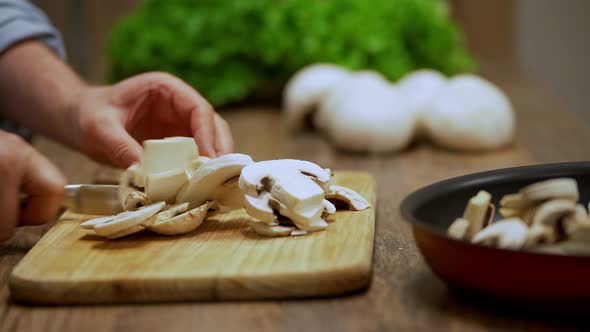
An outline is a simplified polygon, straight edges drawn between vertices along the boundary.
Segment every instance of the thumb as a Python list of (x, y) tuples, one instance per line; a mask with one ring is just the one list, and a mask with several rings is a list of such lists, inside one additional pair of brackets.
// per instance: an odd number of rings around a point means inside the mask
[(114, 166), (124, 168), (128, 168), (131, 164), (141, 162), (141, 158), (143, 150), (140, 144), (118, 123), (115, 123), (109, 126), (105, 126), (105, 130), (100, 131), (97, 144), (103, 145), (102, 149), (104, 158)]

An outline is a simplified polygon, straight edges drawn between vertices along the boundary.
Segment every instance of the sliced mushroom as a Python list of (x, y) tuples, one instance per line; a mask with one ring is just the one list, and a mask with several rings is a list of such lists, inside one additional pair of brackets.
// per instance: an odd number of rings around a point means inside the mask
[(290, 235), (293, 236), (300, 236), (308, 234), (308, 232), (304, 230), (299, 229), (295, 229), (291, 231)]
[(185, 185), (190, 178), (190, 172), (186, 169), (176, 169), (147, 175), (146, 180), (145, 192), (147, 197), (152, 201), (164, 201), (170, 204), (175, 202), (176, 197), (181, 187)]
[(133, 186), (137, 188), (144, 188), (146, 184), (146, 176), (143, 172), (140, 164), (133, 164), (124, 172), (126, 172), (128, 177), (129, 177), (129, 183)]
[(555, 178), (557, 179), (552, 179), (535, 183), (528, 186), (520, 190), (523, 198), (527, 203), (536, 203), (547, 200), (560, 199), (569, 200), (575, 202), (579, 199), (579, 193), (577, 183), (574, 179), (568, 178)]
[(554, 228), (541, 225), (532, 225), (529, 229), (524, 247), (529, 248), (541, 245), (555, 243), (558, 238), (557, 234)]
[[(330, 170), (322, 168), (316, 164), (308, 161), (289, 159), (280, 159), (278, 160), (270, 160), (255, 163), (245, 168), (240, 176), (239, 183), (240, 189), (247, 195), (257, 197), (263, 192), (269, 191), (273, 185), (277, 174), (281, 177), (292, 176), (298, 179), (309, 178), (303, 182), (309, 186), (309, 180), (313, 181), (317, 185), (321, 187), (325, 187), (329, 184), (331, 177)], [(303, 175), (306, 177), (301, 177)]]
[(249, 165), (243, 169), (239, 182), (240, 189), (246, 194), (245, 201), (246, 211), (252, 216), (269, 224), (275, 223), (270, 217), (270, 211), (289, 218), (298, 228), (309, 231), (316, 231), (327, 227), (327, 223), (321, 218), (324, 207), (323, 203), (325, 191), (318, 183), (330, 183), (330, 173), (317, 165), (310, 162), (296, 160), (284, 159), (259, 162)]
[(504, 218), (523, 217), (523, 211), (521, 210), (509, 208), (500, 208), (498, 211), (500, 215)]
[(365, 210), (370, 207), (369, 202), (356, 192), (348, 188), (342, 186), (334, 185), (330, 185), (329, 190), (325, 197), (328, 201), (334, 201), (346, 203), (350, 210), (357, 211)]
[(510, 194), (503, 196), (501, 200), (500, 199), (500, 204), (501, 208), (505, 208), (510, 209), (519, 210), (523, 209), (527, 207), (527, 204), (523, 197), (523, 195), (519, 193), (515, 193), (517, 194)]
[(166, 220), (156, 222), (149, 226), (150, 230), (156, 233), (164, 235), (178, 235), (187, 233), (192, 231), (201, 225), (206, 216), (208, 211), (212, 204), (212, 202), (206, 202), (205, 204), (186, 212)]
[(87, 220), (79, 225), (84, 229), (94, 229), (95, 225), (102, 224), (114, 220), (116, 216), (109, 216), (105, 217), (101, 217)]
[(447, 230), (447, 234), (452, 238), (462, 240), (466, 239), (466, 237), (469, 227), (469, 222), (467, 219), (461, 218), (457, 218), (451, 225)]
[(251, 227), (257, 234), (265, 236), (273, 237), (286, 236), (290, 235), (295, 228), (293, 227), (278, 225), (279, 224), (274, 225), (270, 225), (266, 223), (258, 221), (259, 222), (254, 222), (250, 223)]
[(195, 159), (190, 162), (189, 167), (190, 171), (193, 172), (195, 171), (211, 159), (211, 158), (203, 156), (199, 156), (199, 157)]
[(334, 204), (332, 204), (329, 200), (325, 199), (323, 200), (324, 210), (324, 214), (328, 215), (336, 212), (336, 208)]
[(258, 197), (254, 197), (246, 195), (244, 201), (244, 207), (247, 213), (254, 218), (269, 225), (277, 223), (277, 217), (271, 206), (271, 197), (270, 193), (265, 193)]
[(109, 239), (115, 239), (120, 238), (125, 236), (143, 231), (146, 227), (142, 225), (136, 225), (119, 232), (105, 236)]
[(590, 222), (588, 219), (588, 214), (584, 206), (580, 204), (577, 204), (573, 213), (565, 216), (562, 220), (562, 226), (565, 234), (569, 236), (573, 233), (574, 229), (583, 224), (589, 224)]
[(130, 212), (124, 212), (116, 216), (112, 221), (95, 225), (94, 229), (97, 234), (103, 236), (109, 236), (121, 232), (134, 226), (139, 225), (149, 218), (151, 217), (161, 210), (165, 206), (165, 202), (160, 202), (145, 206), (137, 210)]
[(244, 207), (244, 195), (241, 191), (239, 187), (239, 175), (230, 179), (217, 188), (213, 194), (212, 198), (215, 203), (214, 208), (221, 212), (227, 212), (233, 210), (239, 209)]
[(512, 249), (516, 250), (522, 248), (526, 242), (528, 229), (526, 224), (521, 219), (515, 218), (511, 218), (498, 221), (485, 228), (476, 234), (471, 241), (473, 243), (491, 246), (506, 249)]
[[(553, 199), (555, 200), (548, 201), (539, 206), (533, 218), (532, 226), (539, 225), (551, 228), (555, 231), (559, 239), (566, 236), (564, 224), (565, 219), (568, 215), (576, 213), (576, 203), (572, 201), (564, 199)], [(570, 219), (570, 221), (574, 219)]]
[(142, 160), (141, 169), (146, 175), (180, 169), (186, 169), (190, 167), (191, 161), (199, 157), (198, 149), (194, 139), (191, 137), (171, 137), (163, 139), (144, 140), (143, 145), (144, 151)]
[(471, 238), (489, 224), (493, 221), (495, 207), (491, 202), (491, 196), (488, 192), (481, 190), (475, 196), (471, 197), (464, 211), (463, 218), (469, 221), (469, 227), (466, 235), (468, 240)]
[(253, 162), (251, 157), (243, 154), (229, 154), (210, 160), (194, 172), (189, 182), (181, 188), (176, 198), (176, 203), (189, 202), (191, 208), (200, 206), (209, 200), (212, 200), (217, 189), (227, 181), (234, 177), (239, 176), (243, 168)]
[(140, 191), (129, 191), (123, 199), (122, 203), (124, 211), (132, 211), (147, 205), (151, 203), (146, 194)]
[(187, 203), (183, 203), (179, 204), (166, 206), (163, 210), (159, 212), (142, 223), (142, 226), (148, 227), (156, 223), (159, 223), (172, 218), (180, 214), (187, 212), (189, 204)]

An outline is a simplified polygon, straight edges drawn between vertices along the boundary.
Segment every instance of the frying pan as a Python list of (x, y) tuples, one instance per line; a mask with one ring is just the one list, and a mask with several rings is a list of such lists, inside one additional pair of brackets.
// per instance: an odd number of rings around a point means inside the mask
[(559, 177), (570, 177), (577, 180), (580, 192), (580, 202), (586, 206), (590, 198), (590, 162), (568, 162), (508, 168), (489, 171), (453, 178), (430, 185), (416, 191), (405, 198), (401, 204), (401, 214), (411, 225), (416, 243), (426, 262), (437, 275), (450, 286), (467, 294), (497, 302), (538, 306), (575, 305), (590, 302), (590, 256), (558, 255), (501, 249), (473, 244), (446, 236), (446, 230), (455, 219), (461, 216), (468, 200), (480, 190), (486, 190), (493, 195), (493, 203), (497, 205), (499, 200), (503, 195), (516, 192), (522, 187), (538, 181)]

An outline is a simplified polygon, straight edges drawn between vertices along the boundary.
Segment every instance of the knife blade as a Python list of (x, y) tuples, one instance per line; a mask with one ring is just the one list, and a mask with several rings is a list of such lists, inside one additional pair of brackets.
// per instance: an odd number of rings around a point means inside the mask
[[(100, 185), (78, 184), (65, 185), (66, 193), (62, 206), (75, 213), (81, 214), (98, 215), (111, 215), (119, 213), (123, 210), (118, 198), (118, 190), (119, 186), (115, 185)], [(21, 194), (20, 197), (21, 205), (26, 203), (29, 195)]]

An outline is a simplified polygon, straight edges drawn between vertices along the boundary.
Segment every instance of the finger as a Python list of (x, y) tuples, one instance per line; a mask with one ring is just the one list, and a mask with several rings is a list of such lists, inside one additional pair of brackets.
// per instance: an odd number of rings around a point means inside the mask
[(15, 172), (14, 167), (6, 173), (3, 166), (1, 179), (3, 184), (0, 188), (0, 208), (2, 212), (2, 219), (0, 222), (0, 242), (7, 240), (11, 237), (18, 223), (20, 210), (19, 207), (19, 195), (20, 179)]
[(195, 110), (191, 115), (191, 128), (193, 136), (199, 147), (199, 153), (205, 156), (212, 157), (216, 157), (215, 145), (216, 129), (213, 111), (201, 111)]
[(45, 157), (33, 149), (31, 149), (29, 154), (25, 161), (24, 168), (24, 172), (22, 176), (22, 190), (28, 194), (27, 204), (23, 209), (20, 221), (20, 225), (38, 225), (52, 220), (57, 214), (61, 206), (65, 193), (66, 180), (62, 173)]
[(226, 121), (217, 113), (214, 113), (214, 122), (216, 131), (215, 144), (215, 150), (217, 155), (227, 154), (234, 150), (234, 145), (230, 127)]
[(215, 149), (214, 145), (215, 137), (215, 131), (214, 112), (212, 106), (195, 90), (190, 86), (178, 78), (166, 73), (157, 72), (153, 72), (135, 76), (118, 84), (120, 88), (115, 103), (123, 105), (133, 105), (139, 99), (149, 91), (158, 90), (164, 90), (170, 93), (172, 100), (172, 111), (177, 112), (181, 115), (179, 118), (184, 118), (184, 114), (190, 114), (190, 123), (187, 124), (198, 145), (201, 154), (212, 157), (215, 156)]
[(2, 211), (2, 217), (0, 220), (0, 241), (8, 240), (13, 234), (15, 229), (18, 224), (20, 212), (19, 196), (24, 165), (28, 154), (31, 152), (32, 148), (21, 138), (16, 135), (7, 133), (0, 129), (0, 180), (3, 184), (0, 187), (0, 211)]
[(140, 144), (132, 137), (130, 135), (120, 122), (115, 119), (108, 117), (103, 118), (96, 121), (99, 122), (95, 127), (94, 137), (96, 137), (97, 142), (102, 145), (100, 148), (107, 152), (102, 154), (107, 158), (109, 163), (116, 167), (125, 168), (129, 167), (132, 163), (140, 163), (143, 150)]

